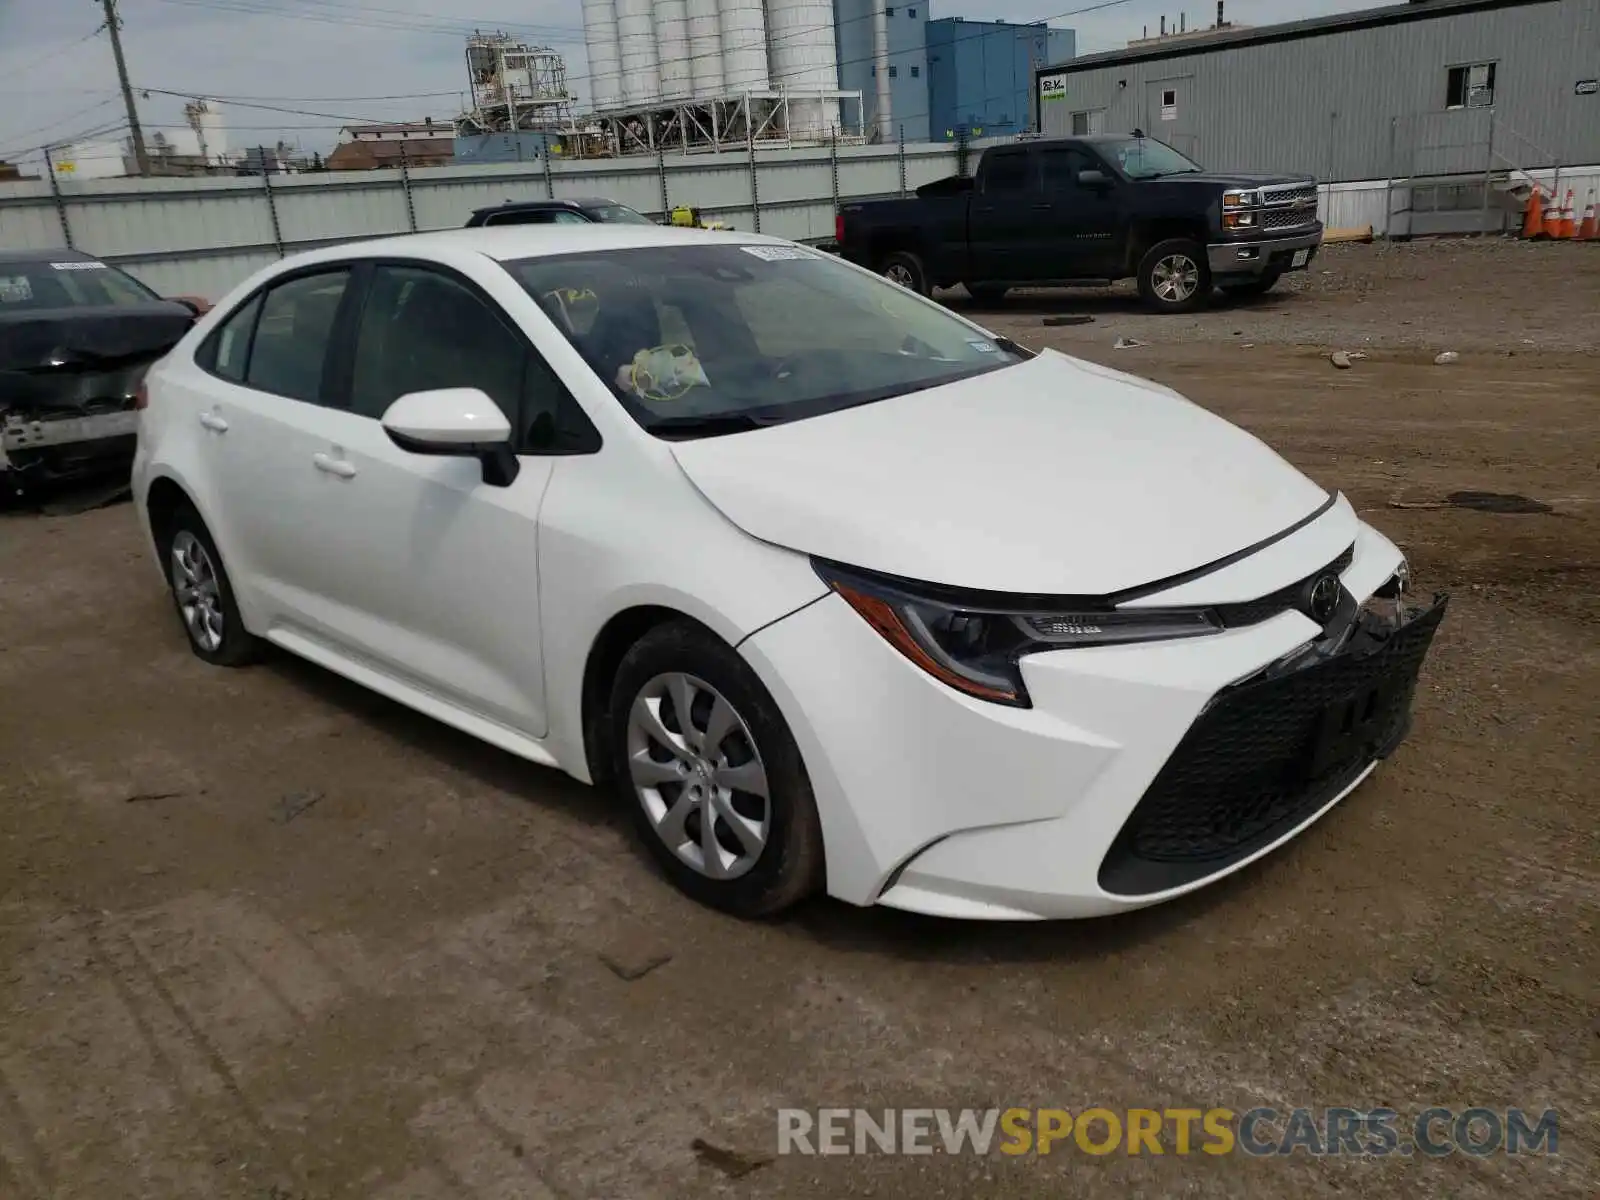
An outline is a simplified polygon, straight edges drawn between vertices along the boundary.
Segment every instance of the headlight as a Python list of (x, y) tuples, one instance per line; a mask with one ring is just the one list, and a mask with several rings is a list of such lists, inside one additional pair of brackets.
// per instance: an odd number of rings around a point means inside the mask
[(1251, 208), (1259, 206), (1261, 202), (1260, 193), (1254, 190), (1229, 190), (1224, 193), (1222, 203), (1223, 209)]
[(823, 580), (897, 650), (919, 668), (953, 688), (980, 699), (1023, 707), (1031, 705), (1017, 663), (1023, 656), (1040, 651), (1182, 638), (1218, 632), (1223, 626), (1214, 613), (1204, 609), (1119, 610), (1088, 605), (1058, 610), (996, 597), (979, 602), (956, 597), (944, 589), (888, 580), (815, 560), (814, 565)]
[(1223, 224), (1225, 228), (1233, 229), (1254, 227), (1257, 214), (1250, 212), (1229, 212), (1223, 213)]

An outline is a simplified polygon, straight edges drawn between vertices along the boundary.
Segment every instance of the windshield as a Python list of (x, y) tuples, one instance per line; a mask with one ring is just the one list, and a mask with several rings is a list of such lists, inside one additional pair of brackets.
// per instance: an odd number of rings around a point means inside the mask
[(655, 223), (637, 211), (620, 204), (595, 205), (587, 210), (594, 220), (600, 223), (612, 223), (650, 225)]
[(127, 307), (147, 305), (159, 298), (127, 274), (98, 261), (0, 262), (0, 313), (20, 311), (86, 307)]
[(505, 264), (642, 425), (663, 437), (705, 436), (811, 416), (951, 382), (1020, 362), (1026, 353), (982, 333), (931, 302), (817, 251), (793, 245), (696, 245), (538, 257)]
[(1202, 168), (1170, 146), (1151, 138), (1131, 138), (1125, 141), (1103, 143), (1096, 146), (1101, 152), (1115, 157), (1122, 171), (1131, 179), (1150, 179), (1169, 175), (1200, 172)]

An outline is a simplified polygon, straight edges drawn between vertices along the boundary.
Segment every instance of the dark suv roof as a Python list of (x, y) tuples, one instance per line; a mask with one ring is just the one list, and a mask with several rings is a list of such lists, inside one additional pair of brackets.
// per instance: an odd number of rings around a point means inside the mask
[(100, 261), (94, 256), (63, 247), (44, 249), (8, 249), (0, 248), (0, 263), (11, 264), (19, 264), (57, 262), (81, 262)]
[(472, 218), (510, 211), (535, 211), (557, 209), (582, 212), (593, 208), (613, 206), (616, 202), (602, 197), (565, 197), (552, 199), (508, 200), (496, 205), (486, 206), (473, 211)]

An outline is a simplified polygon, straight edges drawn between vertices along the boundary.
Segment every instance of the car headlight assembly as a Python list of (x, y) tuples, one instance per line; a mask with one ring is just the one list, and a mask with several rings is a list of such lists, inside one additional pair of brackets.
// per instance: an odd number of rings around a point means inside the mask
[(941, 682), (978, 699), (1021, 707), (1032, 706), (1017, 666), (1022, 656), (1043, 651), (1187, 638), (1219, 632), (1224, 626), (1212, 611), (1199, 608), (1133, 610), (1087, 605), (1058, 608), (985, 597), (982, 603), (907, 582), (889, 580), (814, 560), (820, 577), (902, 655)]

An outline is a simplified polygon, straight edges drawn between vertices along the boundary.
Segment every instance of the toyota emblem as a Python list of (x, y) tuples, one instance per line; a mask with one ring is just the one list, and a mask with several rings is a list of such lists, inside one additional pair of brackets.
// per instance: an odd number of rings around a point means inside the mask
[(1337, 611), (1340, 599), (1341, 587), (1338, 577), (1330, 574), (1319, 577), (1313, 582), (1308, 590), (1306, 608), (1308, 615), (1320, 625), (1326, 625), (1333, 617)]

